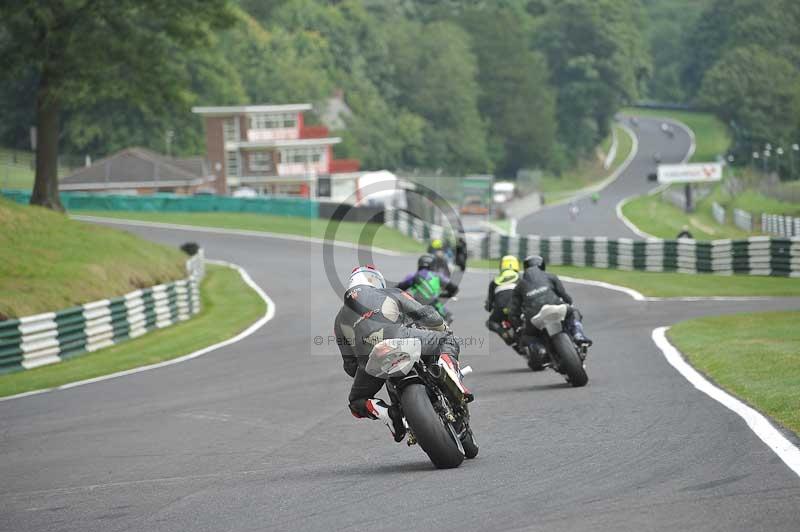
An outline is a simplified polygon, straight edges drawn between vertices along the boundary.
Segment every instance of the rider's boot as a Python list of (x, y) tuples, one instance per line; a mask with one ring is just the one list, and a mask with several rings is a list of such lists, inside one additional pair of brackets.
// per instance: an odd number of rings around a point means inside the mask
[(582, 324), (580, 320), (574, 318), (573, 325), (573, 337), (576, 343), (580, 344), (584, 344), (590, 346), (593, 344), (592, 340), (585, 336)]
[(386, 423), (393, 435), (394, 439), (398, 443), (402, 441), (406, 434), (406, 429), (400, 409), (395, 405), (387, 405), (382, 399), (370, 399), (366, 401), (366, 409), (374, 419), (378, 419)]

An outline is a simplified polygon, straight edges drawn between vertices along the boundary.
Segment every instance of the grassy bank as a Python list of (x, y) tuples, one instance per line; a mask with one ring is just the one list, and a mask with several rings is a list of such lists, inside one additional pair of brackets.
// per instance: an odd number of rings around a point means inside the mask
[(0, 312), (8, 317), (17, 317), (55, 310), (127, 293), (136, 289), (186, 277), (185, 266), (186, 256), (178, 250), (146, 241), (125, 232), (71, 220), (62, 214), (43, 208), (19, 205), (0, 198), (0, 299)]
[(659, 118), (669, 118), (683, 123), (695, 133), (696, 149), (690, 161), (695, 162), (711, 162), (716, 161), (718, 155), (725, 155), (731, 143), (732, 138), (726, 125), (713, 114), (696, 112), (634, 108), (626, 108), (621, 112), (630, 115)]
[(740, 229), (731, 223), (718, 224), (711, 213), (711, 204), (718, 197), (715, 193), (698, 203), (696, 211), (692, 213), (687, 213), (674, 205), (662, 199), (660, 195), (651, 195), (639, 197), (627, 202), (622, 209), (623, 214), (635, 225), (641, 230), (657, 237), (667, 239), (674, 239), (684, 226), (688, 226), (694, 238), (701, 240), (709, 240), (730, 238), (735, 239), (746, 238), (752, 234)]
[(668, 331), (668, 337), (694, 367), (710, 377), (719, 385), (796, 433), (800, 434), (800, 356), (797, 351), (800, 344), (800, 311), (747, 314), (697, 319), (677, 324)]
[[(733, 276), (635, 271), (628, 271), (572, 266), (549, 266), (548, 270), (557, 274), (571, 277), (605, 282), (634, 289), (646, 296), (657, 297), (760, 296), (800, 296), (800, 283), (796, 279), (737, 275)], [(468, 267), (496, 269), (498, 261), (494, 260), (469, 261)]]
[[(710, 194), (697, 203), (695, 212), (688, 213), (664, 200), (658, 195), (638, 197), (626, 203), (623, 209), (623, 214), (640, 229), (661, 238), (674, 238), (683, 226), (688, 226), (695, 237), (700, 240), (707, 240), (727, 238), (744, 238), (760, 233), (743, 231), (733, 223), (733, 209), (740, 209), (753, 214), (758, 220), (762, 213), (776, 214), (792, 216), (800, 216), (800, 203), (790, 203), (765, 196), (756, 190), (748, 189), (733, 195), (727, 192), (724, 184), (717, 184), (712, 190)], [(718, 223), (712, 215), (712, 206), (714, 201), (726, 209), (726, 219), (724, 224)]]
[[(328, 226), (331, 222), (327, 220), (243, 213), (183, 213), (177, 212), (167, 213), (110, 211), (73, 211), (72, 214), (97, 216), (165, 223), (270, 232), (318, 238), (324, 238)], [(423, 250), (423, 245), (393, 229), (380, 224), (370, 223), (342, 222), (338, 225), (335, 240), (353, 243), (364, 242), (382, 248), (400, 251), (418, 252)]]
[(236, 270), (212, 265), (207, 267), (207, 275), (201, 285), (202, 310), (198, 315), (189, 320), (104, 349), (56, 364), (35, 369), (0, 376), (0, 396), (12, 395), (28, 391), (53, 387), (179, 357), (236, 335), (262, 316), (266, 311), (264, 302), (241, 278)]
[(739, 184), (745, 188), (735, 194), (728, 194), (722, 186), (717, 187), (714, 192), (715, 200), (726, 208), (737, 208), (758, 215), (762, 213), (795, 216), (800, 216), (800, 181), (784, 182), (776, 186), (778, 194), (782, 193), (783, 201), (773, 197), (766, 196), (759, 191), (759, 186), (764, 178), (763, 174), (755, 171), (751, 168), (735, 168), (733, 170)]

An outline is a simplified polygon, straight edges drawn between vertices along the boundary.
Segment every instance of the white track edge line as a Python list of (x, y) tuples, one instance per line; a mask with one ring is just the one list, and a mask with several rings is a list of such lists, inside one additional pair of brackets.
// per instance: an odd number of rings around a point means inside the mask
[(706, 379), (685, 360), (678, 349), (673, 346), (666, 337), (667, 327), (660, 327), (652, 330), (652, 338), (657, 347), (661, 350), (667, 361), (671, 365), (698, 390), (704, 393), (741, 417), (749, 427), (796, 475), (800, 476), (800, 449), (791, 442), (763, 415), (736, 398), (714, 385)]
[(126, 225), (180, 230), (218, 234), (230, 234), (244, 236), (250, 236), (262, 238), (269, 238), (323, 244), (328, 243), (334, 246), (352, 249), (368, 249), (389, 256), (405, 256), (410, 254), (372, 246), (368, 247), (341, 241), (326, 241), (325, 239), (280, 233), (275, 233), (263, 231), (235, 229), (230, 229), (215, 227), (145, 221), (132, 219), (112, 218), (78, 215), (70, 215), (70, 218), (81, 221), (106, 223), (120, 225)]
[[(668, 297), (646, 296), (634, 289), (624, 286), (601, 281), (572, 277), (559, 274), (559, 278), (564, 282), (598, 287), (627, 294), (636, 301), (651, 302), (696, 302), (719, 301), (762, 301), (776, 299), (772, 296), (684, 296)], [(496, 273), (496, 270), (487, 268), (467, 268), (468, 273)]]
[(631, 163), (638, 153), (638, 139), (634, 131), (622, 122), (616, 122), (632, 139), (631, 151), (623, 162), (613, 171), (611, 175), (598, 183), (578, 190), (576, 194), (567, 198), (561, 199), (543, 206), (534, 211), (528, 213), (517, 217), (524, 220), (524, 219), (530, 216), (552, 208), (558, 207), (585, 198), (595, 192), (600, 192), (612, 184), (618, 179)]
[(235, 264), (220, 260), (206, 259), (206, 262), (225, 266), (236, 270), (248, 286), (254, 290), (267, 306), (265, 314), (246, 329), (235, 336), (226, 340), (211, 345), (183, 356), (165, 361), (118, 372), (107, 375), (70, 383), (55, 387), (31, 391), (0, 398), (0, 402), (67, 389), (147, 371), (181, 363), (202, 356), (218, 349), (240, 341), (254, 333), (265, 324), (274, 318), (276, 311), (276, 306), (274, 302), (253, 280), (245, 269)]
[(639, 292), (631, 288), (595, 280), (590, 280), (559, 275), (559, 279), (571, 283), (592, 286), (603, 288), (624, 293), (628, 295), (633, 299), (637, 301), (648, 301), (648, 298)]
[[(623, 199), (618, 202), (615, 209), (617, 218), (630, 230), (640, 237), (647, 239), (658, 238), (641, 230), (634, 224), (622, 213), (622, 209), (626, 203), (642, 195), (635, 195)], [(690, 142), (689, 149), (680, 164), (684, 164), (692, 157), (696, 150), (696, 138), (692, 129), (680, 121), (664, 117), (650, 117), (657, 118), (670, 123), (682, 129), (689, 136)], [(659, 185), (647, 192), (646, 195), (652, 195), (667, 187)]]

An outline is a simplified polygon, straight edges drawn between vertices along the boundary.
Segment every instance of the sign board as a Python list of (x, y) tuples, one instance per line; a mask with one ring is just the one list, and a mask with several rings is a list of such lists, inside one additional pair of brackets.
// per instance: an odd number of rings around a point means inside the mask
[(720, 181), (722, 178), (722, 163), (694, 163), (692, 164), (662, 165), (658, 166), (657, 177), (658, 183), (680, 183), (709, 182)]

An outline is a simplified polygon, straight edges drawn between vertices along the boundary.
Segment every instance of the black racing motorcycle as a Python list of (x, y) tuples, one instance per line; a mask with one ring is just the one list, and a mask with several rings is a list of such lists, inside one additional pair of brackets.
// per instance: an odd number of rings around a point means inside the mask
[(386, 339), (378, 344), (373, 349), (365, 369), (369, 374), (386, 380), (386, 386), (392, 403), (399, 406), (408, 430), (407, 445), (418, 444), (437, 468), (454, 468), (459, 466), (465, 458), (474, 458), (479, 453), (469, 421), (468, 403), (473, 400), (473, 396), (463, 384), (461, 376), (472, 372), (468, 366), (459, 370), (457, 365), (448, 354), (443, 354), (433, 363), (427, 363), (420, 358), (421, 346), (417, 338)]
[(577, 344), (566, 330), (564, 322), (569, 310), (569, 305), (565, 304), (557, 305), (544, 305), (541, 309), (530, 321), (538, 333), (535, 338), (529, 345), (521, 346), (522, 352), (527, 359), (529, 368), (537, 372), (549, 367), (562, 374), (573, 387), (581, 387), (586, 385), (588, 381), (588, 376), (585, 369), (585, 360), (588, 353), (588, 344)]

